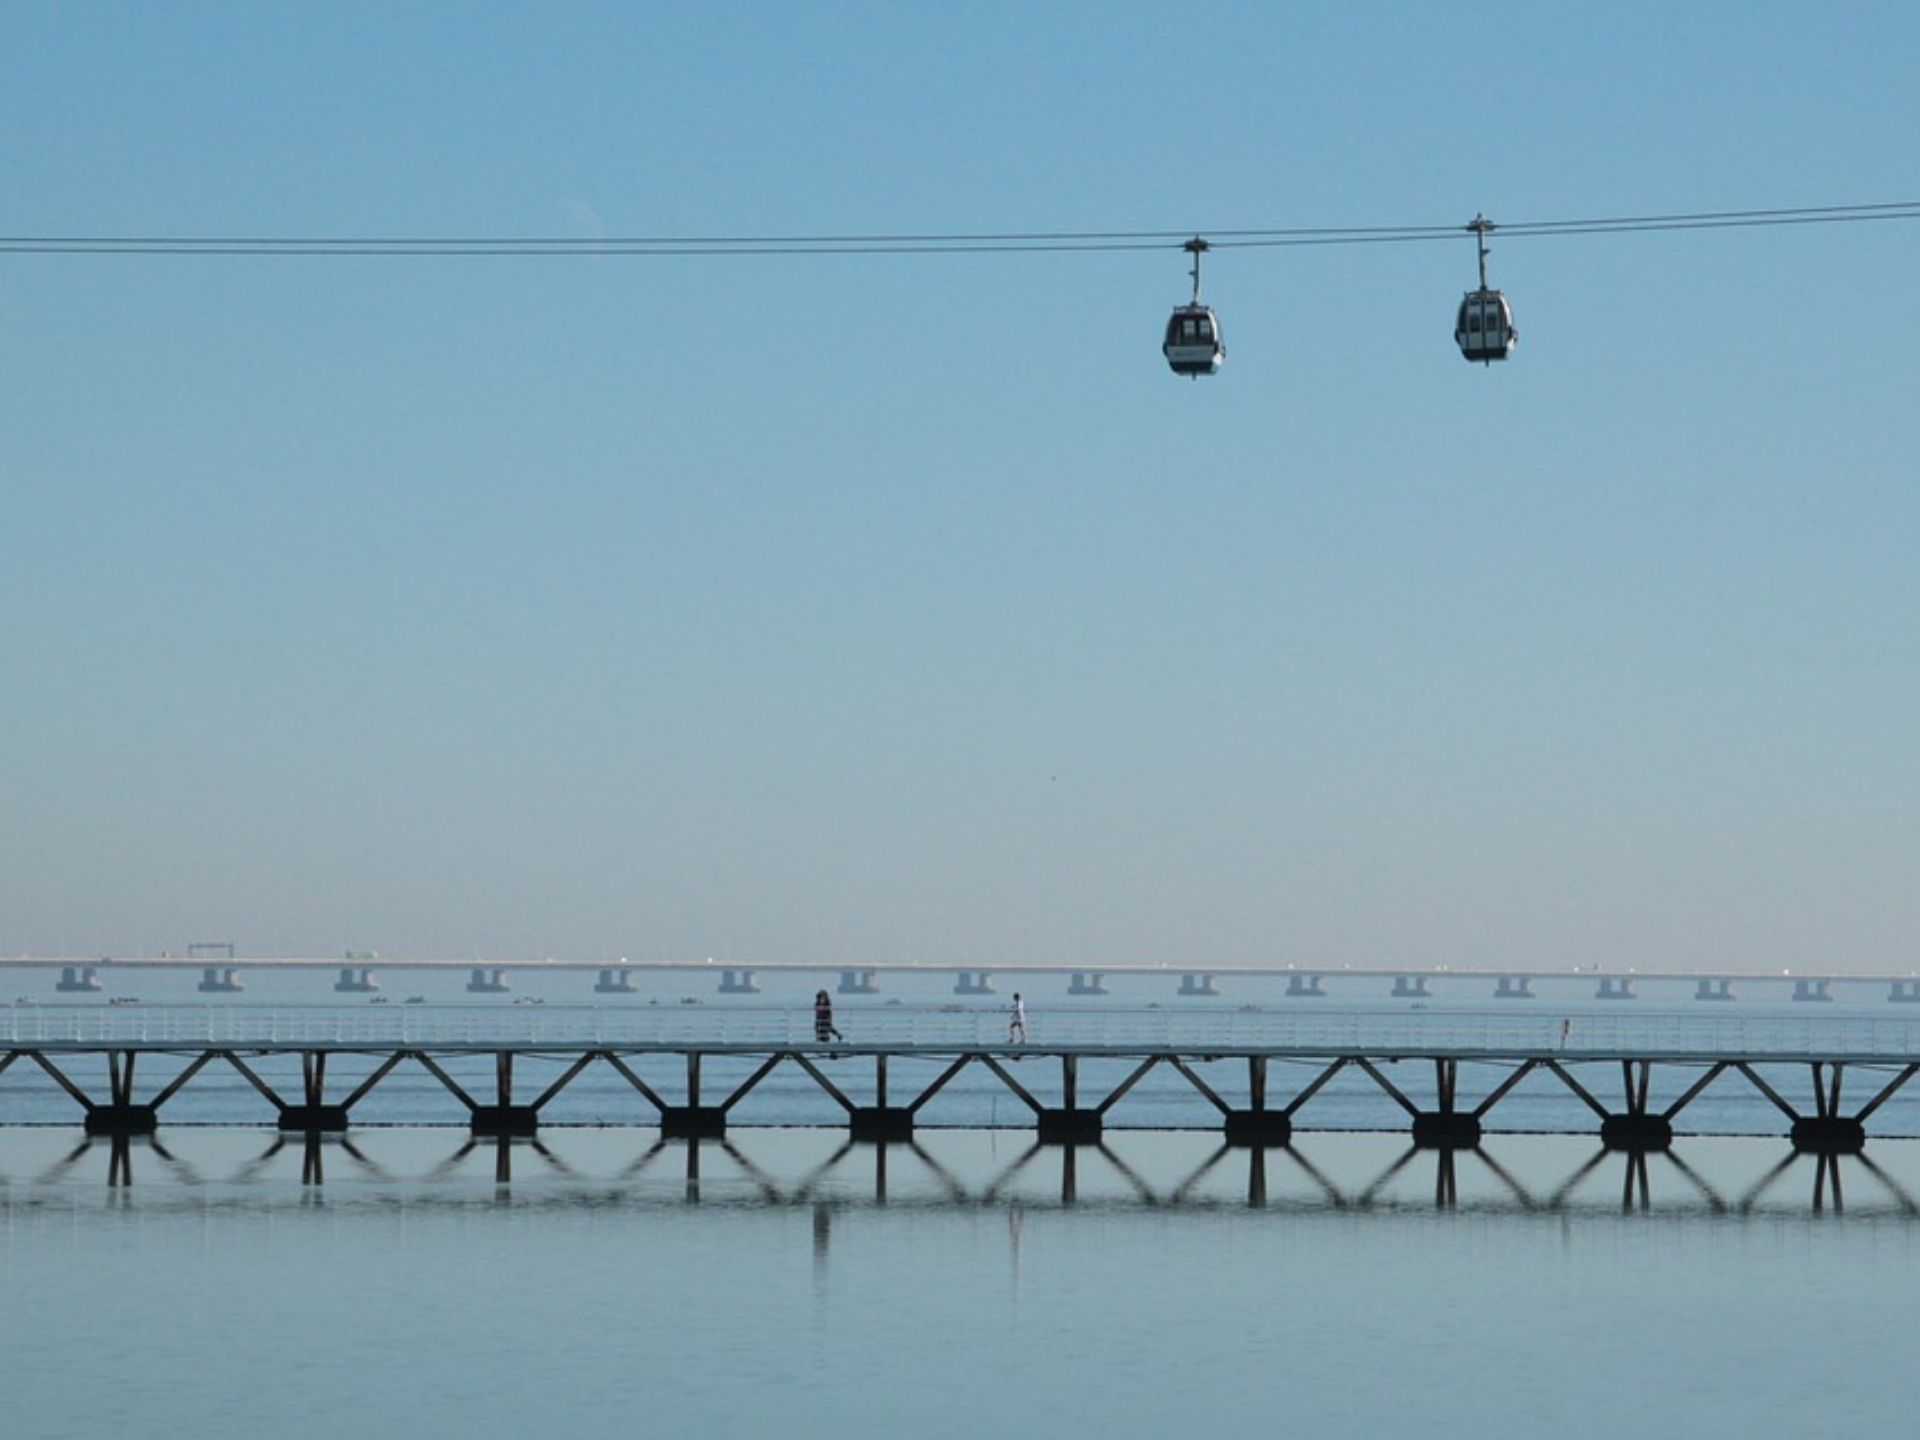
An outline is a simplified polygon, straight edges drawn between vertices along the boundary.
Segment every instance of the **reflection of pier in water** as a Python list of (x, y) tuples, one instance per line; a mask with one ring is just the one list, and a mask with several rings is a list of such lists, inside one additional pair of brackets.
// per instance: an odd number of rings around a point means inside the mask
[[(1690, 1211), (1740, 1217), (1771, 1201), (1773, 1214), (1791, 1202), (1790, 1175), (1803, 1173), (1809, 1212), (1844, 1214), (1847, 1190), (1869, 1181), (1874, 1212), (1920, 1219), (1920, 1207), (1903, 1181), (1867, 1155), (1812, 1154), (1788, 1148), (1756, 1178), (1734, 1187), (1711, 1180), (1676, 1150), (1626, 1152), (1600, 1147), (1550, 1185), (1523, 1182), (1491, 1146), (1433, 1149), (1409, 1145), (1361, 1179), (1336, 1179), (1301, 1145), (1247, 1148), (1220, 1144), (1176, 1181), (1154, 1185), (1110, 1143), (1062, 1147), (1033, 1142), (971, 1184), (918, 1139), (895, 1143), (845, 1142), (792, 1178), (774, 1175), (735, 1138), (649, 1138), (615, 1175), (590, 1177), (544, 1138), (466, 1136), (423, 1175), (403, 1177), (345, 1136), (275, 1134), (260, 1152), (224, 1174), (209, 1174), (153, 1136), (88, 1136), (36, 1173), (0, 1176), (12, 1195), (88, 1180), (102, 1173), (110, 1194), (127, 1198), (139, 1167), (159, 1183), (194, 1188), (274, 1185), (281, 1157), (299, 1157), (301, 1196), (318, 1204), (332, 1176), (385, 1187), (407, 1187), (408, 1197), (491, 1170), (497, 1199), (580, 1198), (640, 1207), (710, 1203), (703, 1172), (717, 1159), (732, 1167), (722, 1205), (814, 1208), (817, 1244), (824, 1244), (830, 1210), (903, 1204), (923, 1208), (1130, 1208), (1355, 1213), (1408, 1211), (1545, 1214), (1616, 1209), (1624, 1214)], [(1471, 1168), (1492, 1187), (1463, 1206), (1459, 1181)], [(652, 1183), (666, 1177), (684, 1182), (667, 1191)]]

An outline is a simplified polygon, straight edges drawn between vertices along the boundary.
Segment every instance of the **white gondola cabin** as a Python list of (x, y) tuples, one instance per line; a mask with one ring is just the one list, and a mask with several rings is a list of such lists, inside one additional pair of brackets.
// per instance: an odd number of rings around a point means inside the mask
[(1513, 325), (1510, 307), (1503, 293), (1497, 290), (1482, 289), (1469, 292), (1462, 299), (1456, 321), (1455, 340), (1464, 358), (1470, 362), (1489, 363), (1506, 360), (1517, 341), (1517, 332)]
[(1224, 361), (1225, 349), (1218, 320), (1211, 308), (1198, 305), (1187, 305), (1176, 308), (1168, 322), (1162, 351), (1174, 374), (1194, 377), (1216, 373)]
[(1518, 338), (1509, 303), (1503, 293), (1488, 286), (1486, 235), (1496, 227), (1481, 214), (1465, 228), (1476, 236), (1479, 267), (1479, 289), (1465, 293), (1456, 316), (1455, 341), (1466, 361), (1486, 364), (1507, 360)]
[(1167, 324), (1162, 348), (1164, 357), (1175, 374), (1195, 378), (1216, 373), (1224, 361), (1226, 352), (1220, 322), (1212, 309), (1200, 303), (1200, 257), (1210, 246), (1197, 236), (1182, 247), (1193, 256), (1193, 294), (1190, 302), (1175, 308)]

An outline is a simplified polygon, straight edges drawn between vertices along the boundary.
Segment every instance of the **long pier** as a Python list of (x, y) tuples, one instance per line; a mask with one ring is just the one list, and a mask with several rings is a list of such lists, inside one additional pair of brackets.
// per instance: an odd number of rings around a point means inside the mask
[[(974, 1006), (873, 1007), (840, 1016), (862, 1032), (856, 1041), (814, 1039), (810, 1016), (787, 1007), (402, 1007), (0, 1006), (0, 1073), (25, 1065), (75, 1101), (90, 1135), (153, 1134), (164, 1109), (211, 1066), (236, 1071), (259, 1096), (279, 1130), (315, 1134), (347, 1131), (356, 1108), (402, 1065), (425, 1071), (460, 1105), (475, 1136), (535, 1135), (544, 1110), (591, 1066), (613, 1072), (637, 1098), (637, 1122), (653, 1121), (666, 1138), (722, 1137), (734, 1109), (781, 1066), (810, 1079), (826, 1125), (844, 1126), (854, 1141), (910, 1141), (925, 1106), (969, 1067), (989, 1074), (1026, 1112), (1040, 1144), (1096, 1144), (1128, 1093), (1159, 1068), (1180, 1076), (1204, 1099), (1228, 1145), (1287, 1146), (1306, 1107), (1343, 1071), (1365, 1076), (1403, 1115), (1414, 1147), (1451, 1150), (1478, 1146), (1489, 1114), (1537, 1071), (1577, 1098), (1605, 1147), (1636, 1152), (1668, 1149), (1681, 1115), (1712, 1085), (1747, 1085), (1777, 1110), (1796, 1151), (1850, 1154), (1865, 1148), (1868, 1121), (1920, 1071), (1920, 1020), (1674, 1012), (1566, 1017), (1498, 1011), (1107, 1010), (1036, 1017), (1033, 1041), (1009, 1041), (1003, 1013)], [(1812, 1103), (1795, 1104), (1766, 1073), (1786, 1064), (1807, 1069)], [(536, 1094), (516, 1085), (516, 1063), (532, 1058), (564, 1067)], [(722, 1057), (754, 1067), (722, 1094), (706, 1083), (706, 1063)], [(1690, 1083), (1664, 1106), (1650, 1102), (1655, 1068), (1683, 1069)], [(329, 1062), (364, 1056), (373, 1068), (350, 1089), (328, 1086)], [(275, 1087), (259, 1062), (268, 1056), (298, 1065), (298, 1089)], [(906, 1059), (940, 1066), (932, 1081), (902, 1089), (896, 1064)], [(1467, 1062), (1498, 1074), (1492, 1086), (1472, 1094), (1459, 1083)], [(451, 1070), (485, 1058), (490, 1083), (469, 1089)], [(1276, 1061), (1311, 1072), (1297, 1088), (1274, 1085)], [(165, 1058), (178, 1068), (145, 1093), (138, 1079)], [(1121, 1077), (1095, 1089), (1082, 1067), (1098, 1060)], [(677, 1078), (671, 1087), (639, 1073), (641, 1060), (657, 1071), (664, 1056)], [(105, 1091), (75, 1076), (79, 1059), (105, 1073)], [(1238, 1074), (1232, 1086), (1219, 1080), (1219, 1062)]]

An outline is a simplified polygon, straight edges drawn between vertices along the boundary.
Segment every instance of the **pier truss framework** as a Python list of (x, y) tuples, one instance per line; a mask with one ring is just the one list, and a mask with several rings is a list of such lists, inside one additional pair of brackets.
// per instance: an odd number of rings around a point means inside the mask
[[(665, 1138), (716, 1138), (725, 1135), (731, 1114), (774, 1070), (787, 1065), (809, 1077), (823, 1099), (824, 1125), (845, 1125), (852, 1141), (911, 1141), (923, 1108), (969, 1066), (989, 1072), (1026, 1111), (1041, 1145), (1099, 1144), (1112, 1111), (1148, 1075), (1162, 1066), (1183, 1077), (1214, 1111), (1228, 1146), (1287, 1146), (1305, 1107), (1346, 1069), (1365, 1075), (1405, 1116), (1415, 1149), (1454, 1150), (1478, 1147), (1488, 1115), (1536, 1070), (1554, 1078), (1592, 1113), (1604, 1148), (1630, 1152), (1666, 1151), (1682, 1113), (1716, 1082), (1747, 1084), (1781, 1113), (1796, 1152), (1851, 1155), (1865, 1148), (1868, 1120), (1920, 1071), (1920, 1062), (1899, 1056), (1750, 1055), (1370, 1052), (1019, 1045), (954, 1047), (846, 1044), (581, 1046), (485, 1045), (383, 1048), (299, 1043), (184, 1047), (104, 1042), (16, 1046), (0, 1051), (0, 1074), (20, 1064), (41, 1072), (79, 1105), (89, 1135), (138, 1135), (156, 1132), (162, 1110), (210, 1066), (228, 1066), (258, 1092), (282, 1132), (321, 1134), (347, 1131), (356, 1107), (403, 1064), (424, 1069), (463, 1109), (474, 1136), (536, 1135), (545, 1109), (591, 1066), (606, 1066), (636, 1093)], [(1760, 1071), (1790, 1062), (1809, 1067), (1813, 1107), (1796, 1106)], [(373, 1058), (375, 1068), (344, 1093), (328, 1098), (327, 1062), (343, 1055)], [(703, 1085), (704, 1063), (718, 1056), (758, 1063), (722, 1097)], [(1655, 1065), (1685, 1066), (1700, 1073), (1664, 1107), (1649, 1103)], [(944, 1064), (935, 1078), (907, 1096), (893, 1083), (889, 1062), (907, 1058)], [(535, 1096), (515, 1089), (516, 1060), (559, 1061), (565, 1068)], [(670, 1095), (634, 1067), (643, 1058), (675, 1057), (684, 1063), (685, 1079)], [(1125, 1077), (1098, 1095), (1082, 1089), (1083, 1061), (1125, 1061)], [(182, 1059), (182, 1067), (143, 1099), (135, 1077), (141, 1059)], [(1488, 1064), (1505, 1072), (1482, 1095), (1463, 1095), (1459, 1084), (1462, 1061)], [(300, 1088), (285, 1095), (261, 1072), (268, 1056), (298, 1058)], [(489, 1059), (493, 1084), (470, 1088), (449, 1072), (454, 1057)], [(1275, 1061), (1308, 1062), (1308, 1083), (1283, 1095), (1269, 1081)], [(1407, 1064), (1432, 1074), (1431, 1105), (1416, 1097), (1387, 1071)], [(1058, 1104), (1042, 1098), (1016, 1071), (1058, 1067)], [(1201, 1062), (1244, 1065), (1245, 1086), (1224, 1087), (1200, 1073)], [(106, 1091), (89, 1090), (72, 1072), (76, 1056), (104, 1062)], [(851, 1096), (847, 1064), (872, 1065), (872, 1104)], [(1880, 1083), (1851, 1110), (1843, 1090), (1849, 1069)], [(1601, 1098), (1618, 1085), (1615, 1106)]]

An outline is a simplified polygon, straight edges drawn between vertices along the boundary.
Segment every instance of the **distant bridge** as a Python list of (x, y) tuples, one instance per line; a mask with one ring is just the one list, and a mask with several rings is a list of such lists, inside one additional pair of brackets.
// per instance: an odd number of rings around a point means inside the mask
[(526, 959), (383, 958), (355, 951), (345, 959), (236, 957), (231, 946), (200, 945), (187, 957), (91, 958), (21, 956), (0, 960), (0, 974), (50, 982), (58, 994), (100, 993), (111, 975), (198, 970), (201, 993), (241, 994), (249, 972), (338, 971), (332, 988), (339, 993), (377, 993), (384, 973), (466, 973), (469, 994), (510, 994), (516, 977), (538, 973), (591, 975), (593, 994), (639, 994), (641, 980), (708, 976), (721, 994), (750, 996), (759, 992), (762, 974), (818, 975), (846, 996), (879, 994), (887, 977), (950, 975), (956, 996), (989, 996), (1023, 980), (1063, 980), (1069, 996), (1106, 997), (1109, 979), (1165, 979), (1185, 998), (1223, 998), (1244, 981), (1284, 982), (1288, 998), (1481, 998), (1522, 1001), (1537, 999), (1540, 984), (1592, 986), (1592, 999), (1629, 1002), (1643, 996), (1727, 1003), (1749, 998), (1822, 1003), (1836, 1000), (1835, 987), (1872, 992), (1893, 1003), (1920, 1003), (1920, 972), (1708, 970), (1652, 971), (1629, 967), (1534, 968), (1490, 966), (1332, 966), (1307, 964), (979, 963), (705, 960), (633, 961)]

